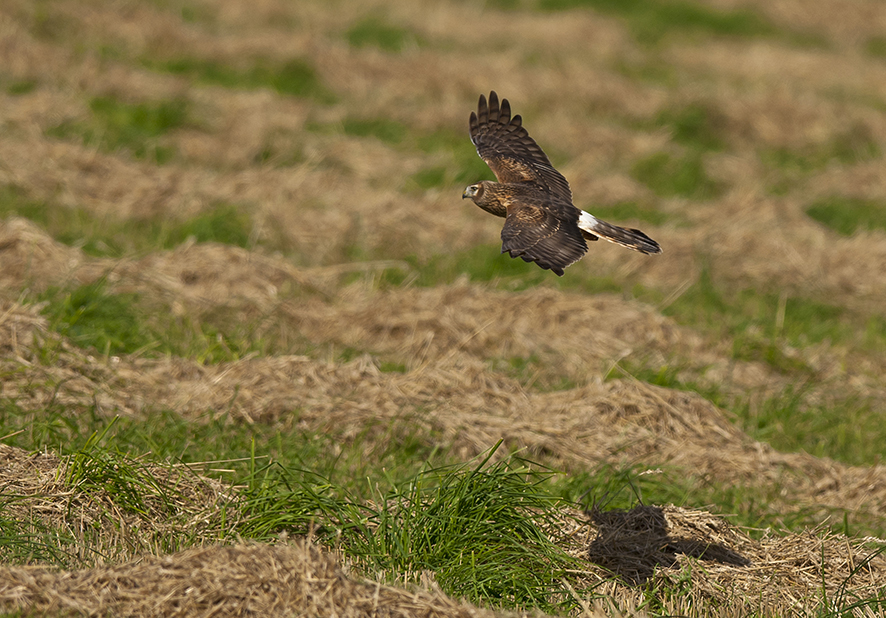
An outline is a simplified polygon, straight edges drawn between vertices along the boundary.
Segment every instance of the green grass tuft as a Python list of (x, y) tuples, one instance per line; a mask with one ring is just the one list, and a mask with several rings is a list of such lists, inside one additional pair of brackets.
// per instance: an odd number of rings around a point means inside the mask
[(213, 23), (215, 20), (215, 15), (211, 10), (211, 5), (205, 5), (187, 0), (147, 0), (153, 5), (159, 9), (172, 13), (186, 23)]
[(311, 97), (325, 103), (331, 103), (335, 101), (335, 97), (322, 83), (314, 68), (303, 59), (292, 59), (273, 71), (263, 70), (259, 67), (255, 69), (250, 77), (258, 82), (265, 80), (278, 92), (282, 94)]
[(737, 360), (764, 363), (777, 372), (787, 375), (807, 374), (814, 375), (814, 370), (807, 363), (797, 356), (788, 355), (780, 345), (774, 340), (764, 341), (756, 336), (736, 336), (733, 342), (732, 357)]
[(690, 151), (679, 157), (663, 152), (658, 152), (636, 162), (632, 169), (632, 177), (644, 184), (661, 197), (670, 197), (677, 196), (701, 200), (715, 198), (723, 192), (721, 184), (711, 179), (705, 171), (701, 151)]
[(138, 136), (155, 137), (165, 134), (171, 130), (185, 125), (187, 118), (187, 102), (181, 99), (159, 102), (155, 104), (130, 104), (111, 97), (96, 97), (90, 103), (90, 108), (94, 115), (104, 123), (107, 128), (120, 135), (109, 139), (116, 141), (126, 142)]
[(90, 101), (91, 118), (85, 121), (66, 121), (47, 130), (47, 136), (63, 139), (78, 138), (88, 146), (96, 146), (107, 152), (126, 150), (138, 159), (146, 159), (161, 165), (171, 161), (177, 152), (174, 147), (161, 145), (157, 139), (174, 130), (188, 125), (188, 102), (182, 99), (149, 103), (127, 103), (112, 97), (97, 97)]
[(35, 80), (27, 79), (14, 79), (12, 80), (2, 80), (3, 89), (8, 94), (14, 96), (19, 96), (31, 93), (37, 87), (37, 83)]
[(373, 137), (383, 142), (391, 144), (398, 144), (402, 142), (407, 135), (408, 130), (406, 126), (399, 122), (385, 118), (352, 118), (350, 117), (345, 119), (343, 126), (345, 134), (361, 137)]
[(58, 288), (50, 288), (39, 296), (41, 300), (48, 301), (42, 312), (49, 320), (51, 327), (80, 346), (93, 348), (106, 355), (113, 354), (132, 353), (155, 345), (155, 341), (141, 319), (137, 310), (138, 293), (108, 293), (104, 278), (95, 282), (79, 286), (69, 291), (64, 291)]
[(553, 600), (574, 561), (549, 540), (542, 527), (552, 523), (559, 501), (539, 487), (546, 477), (517, 461), (505, 461), (485, 468), (485, 460), (473, 468), (463, 465), (424, 471), (409, 482), (380, 497), (381, 507), (374, 515), (375, 528), (365, 528), (352, 540), (345, 538), (346, 550), (356, 556), (363, 569), (376, 575), (383, 574), (388, 581), (417, 583), (422, 571), (434, 572), (436, 581), (448, 595), (494, 606), (509, 608), (536, 608), (549, 611), (570, 609), (574, 602), (563, 605)]
[(674, 67), (656, 57), (650, 57), (639, 59), (618, 58), (611, 63), (613, 70), (630, 79), (673, 88), (677, 83), (677, 72)]
[(880, 158), (882, 151), (879, 143), (867, 125), (858, 123), (838, 133), (829, 140), (820, 144), (812, 144), (800, 149), (777, 148), (765, 150), (760, 153), (761, 161), (766, 165), (789, 174), (804, 175), (821, 169), (832, 163), (851, 165)]
[(661, 225), (674, 218), (672, 216), (652, 207), (631, 201), (607, 205), (590, 205), (584, 208), (599, 218), (611, 222), (621, 224), (631, 220), (643, 221), (655, 225)]
[(869, 55), (878, 58), (886, 58), (886, 36), (874, 36), (867, 40), (864, 45), (864, 51)]
[(446, 129), (442, 129), (422, 135), (418, 139), (418, 148), (427, 154), (442, 154), (451, 158), (452, 166), (447, 166), (450, 171), (446, 176), (445, 182), (454, 186), (471, 184), (483, 180), (494, 180), (494, 175), (467, 139), (467, 126), (465, 132), (461, 133)]
[(4, 565), (15, 564), (46, 564), (60, 566), (80, 565), (76, 558), (78, 553), (89, 552), (88, 548), (82, 546), (81, 541), (65, 530), (48, 526), (37, 517), (25, 518), (11, 511), (17, 503), (23, 503), (26, 499), (11, 492), (3, 492), (0, 496), (0, 558)]
[(859, 230), (886, 230), (886, 203), (880, 201), (868, 200), (838, 196), (833, 196), (812, 204), (806, 208), (806, 214), (813, 219), (839, 233), (848, 236)]
[(166, 231), (162, 231), (158, 234), (162, 248), (173, 248), (192, 236), (197, 242), (214, 242), (247, 248), (251, 243), (250, 239), (253, 226), (250, 215), (236, 205), (221, 203), (211, 209), (199, 214), (192, 218), (169, 226)]
[(87, 493), (114, 496), (115, 504), (125, 511), (146, 516), (150, 514), (161, 517), (173, 515), (175, 498), (168, 487), (156, 482), (152, 474), (142, 465), (105, 449), (98, 448), (98, 444), (113, 425), (113, 420), (101, 434), (93, 434), (81, 450), (68, 457), (68, 464), (65, 469), (65, 483)]
[(672, 140), (685, 146), (697, 148), (701, 150), (721, 150), (725, 147), (724, 132), (725, 119), (720, 113), (711, 107), (700, 104), (691, 104), (682, 108), (674, 109), (665, 109), (658, 114), (654, 122), (656, 126), (668, 127), (672, 132)]
[(352, 47), (359, 48), (371, 46), (390, 52), (400, 52), (409, 44), (415, 45), (419, 42), (417, 37), (407, 29), (388, 23), (377, 17), (367, 17), (352, 25), (347, 32), (347, 40)]
[(44, 201), (30, 199), (15, 185), (0, 186), (0, 217), (17, 216), (26, 218), (41, 226), (51, 237), (67, 245), (79, 247), (87, 254), (99, 257), (120, 257), (160, 249), (172, 249), (193, 236), (197, 242), (216, 242), (243, 247), (252, 246), (253, 221), (243, 208), (233, 204), (220, 203), (190, 219), (178, 221), (163, 217), (144, 219), (120, 219), (110, 216), (97, 216), (82, 208), (63, 206)]
[(452, 184), (451, 176), (447, 179), (447, 167), (437, 166), (423, 169), (411, 175), (408, 180), (421, 190), (426, 190), (434, 188), (440, 188)]
[(405, 373), (409, 370), (405, 363), (394, 361), (383, 361), (378, 364), (379, 371), (386, 373)]
[(310, 98), (320, 103), (329, 104), (333, 103), (338, 99), (322, 82), (315, 69), (305, 59), (293, 58), (283, 64), (261, 59), (255, 60), (253, 64), (243, 68), (231, 66), (217, 61), (190, 57), (183, 57), (162, 62), (152, 61), (143, 61), (150, 68), (185, 76), (197, 81), (231, 88), (246, 89), (269, 88), (281, 94)]
[(306, 533), (313, 524), (315, 536), (334, 544), (369, 578), (394, 583), (417, 583), (423, 572), (432, 571), (438, 584), (446, 593), (486, 605), (509, 608), (572, 609), (575, 602), (558, 594), (574, 560), (550, 541), (543, 529), (550, 527), (561, 503), (542, 486), (550, 475), (542, 474), (514, 458), (487, 467), (488, 457), (477, 464), (462, 464), (424, 469), (384, 491), (376, 491), (371, 503), (356, 500), (321, 477), (271, 464), (256, 470), (245, 483), (246, 519), (237, 527), (241, 537), (272, 539), (282, 531)]
[[(107, 290), (106, 279), (101, 279), (72, 288), (50, 287), (36, 298), (45, 303), (42, 312), (49, 319), (50, 327), (80, 347), (90, 348), (104, 355), (137, 353), (151, 356), (172, 354), (207, 364), (237, 360), (248, 354), (266, 354), (271, 347), (275, 351), (288, 344), (284, 338), (273, 339), (270, 333), (267, 338), (255, 334), (260, 318), (254, 323), (246, 322), (234, 312), (217, 311), (203, 315), (200, 319), (176, 316), (166, 304), (156, 302), (135, 293), (112, 293)], [(46, 362), (52, 362), (51, 350), (47, 350)]]
[[(858, 343), (866, 318), (852, 314), (844, 308), (812, 299), (762, 291), (755, 288), (739, 290), (726, 289), (718, 283), (709, 268), (703, 268), (698, 280), (663, 310), (665, 314), (675, 317), (681, 323), (707, 329), (740, 342), (745, 338), (752, 338), (761, 343), (782, 341), (790, 346), (800, 348), (827, 340), (833, 343)], [(886, 346), (886, 334), (879, 339)]]
[(577, 8), (588, 8), (606, 14), (623, 18), (627, 21), (638, 40), (645, 42), (656, 42), (670, 33), (698, 33), (710, 35), (738, 37), (744, 38), (776, 35), (778, 31), (772, 24), (758, 14), (745, 10), (722, 11), (710, 8), (702, 4), (683, 0), (539, 0), (538, 7), (544, 10), (561, 10)]

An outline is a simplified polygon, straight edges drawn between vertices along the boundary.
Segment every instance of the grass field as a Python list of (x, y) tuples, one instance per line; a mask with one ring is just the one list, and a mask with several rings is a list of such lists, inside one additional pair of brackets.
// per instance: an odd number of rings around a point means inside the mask
[[(0, 615), (227, 615), (608, 616), (886, 616), (886, 380), (886, 38), (886, 6), (877, 0), (794, 2), (787, 0), (513, 0), (475, 1), (5, 0), (0, 15)], [(600, 242), (562, 278), (500, 253), (500, 222), (459, 197), (465, 185), (493, 177), (467, 138), (467, 119), (481, 93), (504, 95), (574, 190), (576, 205), (617, 224), (641, 228), (663, 246), (662, 256), (645, 256)]]

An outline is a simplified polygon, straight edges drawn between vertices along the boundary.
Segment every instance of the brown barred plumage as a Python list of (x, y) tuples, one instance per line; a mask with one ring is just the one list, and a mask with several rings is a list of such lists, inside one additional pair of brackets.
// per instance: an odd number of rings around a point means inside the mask
[(470, 115), (469, 127), (471, 139), (480, 157), (489, 165), (499, 182), (483, 181), (466, 188), (462, 198), (471, 198), (481, 209), (506, 219), (502, 232), (502, 251), (563, 276), (563, 269), (581, 258), (587, 251), (586, 240), (595, 240), (599, 237), (646, 254), (661, 253), (660, 245), (640, 231), (621, 227), (604, 222), (572, 205), (572, 193), (567, 180), (553, 166), (548, 158), (522, 125), (521, 115), (512, 116), (508, 99), (499, 100), (494, 90), (488, 98), (480, 96), (477, 112)]

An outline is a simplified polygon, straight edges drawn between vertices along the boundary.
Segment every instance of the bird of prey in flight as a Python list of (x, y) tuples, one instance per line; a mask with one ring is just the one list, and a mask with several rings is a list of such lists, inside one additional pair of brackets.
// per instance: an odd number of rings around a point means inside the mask
[(512, 258), (519, 257), (562, 276), (564, 268), (579, 260), (588, 250), (586, 242), (601, 238), (645, 254), (661, 254), (660, 245), (640, 230), (624, 228), (605, 222), (574, 206), (570, 187), (566, 179), (554, 168), (546, 155), (523, 127), (521, 115), (512, 116), (508, 99), (499, 100), (494, 90), (487, 99), (480, 95), (477, 113), (471, 112), (469, 126), (471, 139), (479, 155), (491, 169), (499, 182), (483, 181), (467, 186), (462, 197), (469, 198), (482, 209), (505, 220), (501, 235), (503, 252), (508, 252)]

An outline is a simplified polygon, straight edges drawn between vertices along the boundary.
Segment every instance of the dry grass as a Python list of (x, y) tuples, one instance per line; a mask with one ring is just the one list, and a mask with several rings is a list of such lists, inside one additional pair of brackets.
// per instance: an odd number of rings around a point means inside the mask
[(409, 591), (359, 580), (347, 575), (333, 557), (304, 540), (292, 544), (212, 546), (161, 557), (149, 557), (129, 563), (70, 573), (37, 568), (4, 568), (0, 588), (0, 605), (8, 609), (21, 608), (36, 615), (64, 615), (140, 617), (205, 616), (289, 616), (294, 615), (362, 617), (506, 618), (517, 614), (489, 611), (452, 600), (438, 592), (418, 590)]
[[(421, 358), (407, 373), (383, 373), (368, 354), (343, 365), (298, 355), (250, 359), (210, 366), (183, 359), (96, 359), (64, 343), (50, 367), (40, 362), (37, 354), (23, 342), (32, 338), (27, 329), (45, 327), (28, 308), (7, 307), (3, 343), (19, 359), (6, 361), (9, 376), (3, 393), (28, 409), (39, 409), (52, 401), (71, 406), (97, 406), (101, 414), (148, 415), (161, 408), (198, 420), (208, 410), (225, 410), (248, 423), (298, 422), (301, 427), (351, 440), (377, 421), (405, 419), (444, 444), (453, 444), (464, 457), (476, 456), (501, 437), (511, 447), (572, 471), (603, 464), (641, 461), (650, 466), (673, 464), (719, 483), (782, 486), (781, 504), (772, 504), (773, 511), (784, 514), (794, 510), (847, 508), (861, 517), (881, 518), (886, 500), (884, 466), (854, 467), (802, 454), (784, 454), (749, 438), (724, 419), (723, 412), (699, 395), (655, 387), (635, 380), (595, 381), (563, 391), (541, 392), (526, 389), (515, 379), (489, 373), (486, 361), (489, 334), (478, 327), (461, 331), (443, 321), (437, 332), (449, 334), (449, 340), (413, 326), (407, 334), (418, 342)], [(599, 325), (614, 317), (631, 318), (632, 304), (600, 299), (583, 308), (587, 321)], [(600, 341), (584, 340), (585, 358), (617, 359), (628, 342), (607, 338)], [(475, 295), (470, 288), (434, 289), (439, 306), (455, 306), (454, 298)], [(638, 331), (637, 322), (629, 322), (622, 331), (615, 322), (608, 336)], [(651, 318), (642, 321), (644, 337), (656, 332)], [(359, 322), (349, 311), (338, 322), (343, 326)], [(514, 327), (508, 345), (520, 344), (519, 326)], [(425, 297), (422, 311), (430, 313), (434, 305)], [(551, 302), (536, 305), (550, 315)], [(375, 340), (381, 350), (387, 333)], [(546, 296), (550, 292), (536, 291), (526, 296)], [(490, 341), (502, 341), (493, 331)]]
[[(333, 557), (305, 541), (290, 544), (213, 546), (121, 564), (74, 572), (58, 572), (39, 567), (3, 569), (0, 602), (5, 609), (21, 608), (44, 615), (59, 614), (137, 616), (288, 616), (294, 611), (307, 615), (371, 616), (504, 617), (518, 614), (494, 612), (460, 603), (432, 590), (405, 590), (359, 580), (347, 574)], [(823, 599), (871, 593), (884, 573), (883, 559), (876, 559), (857, 569), (870, 551), (848, 545), (845, 539), (813, 536), (756, 543), (707, 514), (671, 508), (624, 515), (629, 524), (594, 537), (586, 553), (594, 562), (604, 563), (621, 576), (647, 577), (655, 567), (656, 584), (688, 577), (694, 593), (690, 599), (671, 599), (660, 608), (665, 611), (691, 611), (692, 604), (713, 601), (724, 608), (722, 615), (737, 616), (760, 610), (766, 614), (806, 613), (817, 608)], [(640, 606), (644, 601), (643, 592), (617, 578), (603, 582), (598, 590), (609, 595), (623, 607)], [(662, 551), (644, 552), (641, 544), (652, 540), (667, 543)], [(589, 599), (585, 617), (610, 615)], [(834, 576), (822, 582), (818, 574), (823, 568)], [(620, 615), (646, 615), (631, 610)], [(861, 610), (857, 615), (878, 615)]]
[[(433, 590), (405, 590), (360, 580), (347, 574), (332, 556), (303, 540), (291, 544), (211, 546), (161, 557), (147, 557), (133, 562), (74, 572), (60, 572), (38, 567), (2, 569), (0, 608), (21, 608), (44, 615), (62, 614), (136, 616), (288, 616), (294, 611), (307, 615), (472, 617), (515, 616), (509, 613), (488, 611), (455, 601)], [(697, 602), (722, 606), (722, 615), (737, 616), (752, 613), (805, 615), (826, 603), (875, 594), (886, 570), (882, 557), (867, 560), (870, 550), (841, 538), (814, 534), (755, 542), (709, 514), (679, 509), (644, 507), (625, 514), (610, 513), (605, 523), (586, 526), (593, 537), (582, 556), (609, 568), (617, 577), (603, 580), (597, 589), (623, 607), (639, 607), (646, 601), (642, 586), (662, 586), (680, 581), (691, 585), (691, 596), (666, 600), (658, 610), (667, 612), (689, 612)], [(585, 617), (611, 615), (589, 598)], [(853, 615), (879, 615), (865, 607)], [(631, 610), (620, 615), (646, 615)], [(830, 575), (823, 581), (819, 574), (823, 571)], [(597, 579), (606, 574), (598, 569)]]
[[(886, 406), (886, 356), (858, 336), (778, 346), (788, 360), (805, 366), (803, 375), (737, 356), (733, 335), (663, 315), (710, 271), (721, 290), (749, 290), (828, 303), (850, 313), (858, 330), (880, 318), (886, 299), (886, 231), (838, 235), (804, 214), (810, 204), (834, 195), (886, 202), (882, 152), (886, 143), (886, 63), (868, 50), (886, 25), (886, 9), (878, 1), (706, 0), (698, 6), (752, 10), (770, 20), (779, 35), (748, 38), (676, 34), (659, 43), (638, 40), (629, 19), (580, 9), (566, 11), (499, 10), (492, 3), (340, 1), (333, 12), (323, 3), (259, 0), (141, 2), (9, 0), (0, 5), (0, 184), (58, 211), (79, 209), (97, 221), (181, 221), (232, 203), (250, 215), (248, 248), (192, 241), (107, 259), (54, 239), (33, 222), (15, 216), (0, 220), (0, 396), (37, 415), (50, 404), (145, 419), (163, 409), (199, 423), (207, 411), (228, 411), (233, 421), (321, 432), (346, 441), (384, 439), (366, 428), (404, 418), (431, 442), (467, 459), (497, 442), (572, 473), (610, 465), (675, 466), (715, 485), (777, 488), (768, 507), (774, 522), (795, 512), (848, 512), (868, 522), (886, 517), (886, 466), (855, 466), (802, 453), (783, 453), (742, 433), (731, 416), (700, 395), (646, 384), (630, 372), (678, 365), (679, 382), (753, 403), (804, 382), (802, 406), (826, 408), (854, 398)], [(175, 519), (155, 511), (149, 535), (133, 532), (135, 519), (99, 494), (71, 494), (63, 460), (53, 453), (27, 454), (1, 445), (2, 487), (28, 498), (5, 509), (14, 519), (34, 518), (90, 540), (101, 566), (89, 571), (59, 572), (41, 568), (6, 568), (0, 600), (35, 612), (98, 615), (494, 615), (427, 590), (408, 592), (361, 581), (309, 543), (215, 547), (200, 525), (232, 488), (198, 476), (181, 477)], [(886, 576), (881, 557), (860, 568), (869, 547), (826, 530), (756, 539), (705, 512), (642, 505), (630, 512), (598, 512), (557, 540), (584, 561), (611, 614), (642, 606), (654, 613), (804, 614), (877, 594)], [(624, 293), (590, 295), (551, 284), (521, 289), (521, 280), (470, 281), (470, 275), (429, 288), (412, 285), (433, 259), (496, 241), (501, 223), (457, 199), (462, 174), (473, 174), (465, 119), (478, 94), (493, 89), (507, 97), (572, 185), (577, 205), (590, 209), (631, 201), (662, 216), (658, 223), (638, 223), (666, 249), (656, 260), (599, 245), (566, 276), (614, 280)], [(170, 354), (111, 355), (78, 347), (54, 331), (32, 299), (53, 286), (75, 286), (104, 278), (111, 293), (140, 293), (146, 311), (202, 325), (222, 313), (272, 349), (213, 365)], [(148, 140), (174, 154), (163, 166), (103, 140), (110, 128), (100, 126), (90, 138), (52, 136), (55, 128), (97, 122), (91, 104), (97, 97), (128, 105), (183, 101), (183, 124)], [(640, 178), (636, 164), (664, 151), (673, 161), (696, 160), (722, 193), (708, 199), (669, 193)], [(251, 69), (296, 61), (312, 69), (322, 89), (299, 97), (247, 83)], [(348, 44), (348, 30), (368, 17), (404, 34), (398, 51)], [(199, 548), (158, 558), (165, 526), (182, 526), (191, 521)], [(705, 109), (707, 141), (683, 135), (675, 118), (688, 109)], [(182, 60), (241, 78), (241, 85), (162, 69)], [(381, 120), (395, 137), (348, 129)], [(431, 169), (442, 182), (423, 188), (414, 178)], [(167, 479), (178, 469), (159, 466), (152, 473)]]
[[(581, 556), (611, 572), (614, 577), (604, 582), (597, 590), (603, 595), (617, 598), (621, 607), (641, 606), (648, 598), (648, 590), (683, 590), (686, 594), (662, 597), (652, 611), (670, 615), (692, 615), (698, 605), (718, 607), (719, 615), (742, 616), (754, 614), (771, 615), (808, 615), (831, 604), (838, 607), (847, 599), (861, 599), (876, 595), (886, 568), (886, 561), (864, 544), (855, 544), (844, 537), (813, 530), (804, 534), (755, 540), (723, 520), (705, 512), (668, 506), (639, 506), (627, 511), (591, 512), (585, 528), (571, 531)], [(876, 608), (861, 607), (858, 615), (879, 615)]]
[[(140, 492), (137, 510), (130, 508), (115, 497), (110, 487), (86, 487), (76, 479), (79, 466), (102, 465), (100, 461), (76, 461), (70, 458), (62, 459), (51, 453), (32, 453), (0, 444), (5, 521), (21, 521), (37, 539), (40, 531), (49, 530), (54, 535), (80, 540), (65, 546), (65, 550), (75, 549), (76, 554), (66, 556), (61, 562), (69, 564), (91, 564), (116, 563), (142, 555), (169, 551), (167, 542), (173, 532), (188, 531), (196, 546), (218, 539), (215, 521), (232, 489), (212, 479), (200, 477), (181, 467), (149, 466), (133, 479)], [(6, 561), (11, 559), (10, 547), (4, 549)], [(236, 510), (229, 515), (236, 522)]]
[[(241, 27), (218, 34), (201, 25), (185, 25), (163, 12), (142, 7), (126, 12), (113, 3), (97, 4), (87, 15), (74, 5), (58, 4), (88, 46), (107, 44), (107, 23), (130, 23), (110, 40), (135, 57), (147, 52), (141, 28), (155, 36), (154, 47), (173, 57), (185, 43), (190, 55), (224, 60), (246, 53), (283, 60), (294, 55), (308, 56), (337, 91), (347, 93), (346, 104), (314, 109), (308, 102), (269, 96), (267, 92), (238, 92), (219, 98), (216, 87), (184, 86), (179, 78), (130, 67), (116, 61), (85, 61), (31, 40), (26, 31), (14, 28), (7, 55), (33, 52), (33, 64), (21, 68), (20, 77), (38, 77), (25, 71), (50, 66), (89, 93), (122, 92), (129, 98), (163, 99), (186, 93), (207, 117), (217, 118), (205, 131), (185, 130), (169, 137), (192, 166), (162, 169), (36, 138), (62, 115), (61, 102), (35, 100), (45, 91), (6, 100), (22, 115), (10, 112), (15, 135), (4, 143), (7, 177), (41, 197), (62, 193), (63, 202), (127, 216), (160, 212), (195, 212), (217, 199), (252, 202), (271, 225), (278, 225), (301, 251), (319, 261), (337, 261), (336, 246), (359, 217), (361, 242), (369, 249), (390, 245), (392, 229), (402, 253), (445, 247), (464, 247), (496, 237), (496, 223), (433, 192), (418, 196), (396, 193), (404, 177), (440, 159), (350, 137), (318, 134), (305, 130), (308, 119), (337, 122), (345, 116), (391, 117), (419, 130), (463, 130), (465, 103), (492, 85), (528, 110), (534, 131), (562, 150), (563, 167), (581, 203), (648, 198), (648, 190), (625, 175), (626, 162), (666, 146), (667, 132), (639, 133), (618, 123), (619, 117), (648, 118), (660, 109), (702, 100), (725, 114), (724, 132), (737, 148), (724, 160), (710, 163), (736, 185), (716, 210), (666, 202), (664, 209), (688, 210), (705, 223), (697, 230), (655, 230), (669, 248), (662, 259), (643, 263), (642, 281), (674, 286), (691, 276), (695, 252), (710, 253), (723, 275), (751, 284), (792, 285), (821, 294), (849, 294), (874, 301), (886, 285), (878, 265), (885, 252), (882, 239), (832, 239), (802, 215), (803, 201), (833, 189), (818, 179), (788, 198), (773, 199), (760, 189), (766, 174), (754, 162), (755, 148), (817, 144), (860, 123), (879, 142), (886, 140), (886, 126), (879, 111), (865, 104), (865, 97), (880, 97), (871, 85), (886, 83), (881, 62), (762, 43), (747, 45), (715, 43), (677, 45), (665, 59), (689, 75), (687, 87), (669, 92), (659, 86), (625, 79), (607, 65), (640, 53), (613, 25), (555, 15), (540, 23), (534, 15), (496, 14), (468, 19), (476, 8), (443, 6), (433, 14), (456, 51), (420, 50), (395, 56), (352, 49), (334, 39), (337, 31), (321, 11), (274, 5), (274, 11), (293, 11), (290, 18), (304, 24), (294, 39), (289, 31), (256, 41), (254, 30), (269, 18), (251, 15), (242, 22), (226, 22), (243, 11), (238, 1), (219, 8), (218, 20)], [(524, 43), (520, 50), (497, 50), (495, 40), (484, 42), (485, 55), (463, 53), (455, 42), (478, 40), (488, 18)], [(256, 168), (250, 162), (272, 140), (281, 149), (300, 147), (307, 159), (294, 169)], [(558, 58), (572, 49), (567, 65), (554, 72), (521, 66), (522, 56), (537, 53)], [(596, 268), (610, 271), (626, 259), (621, 252), (595, 247)], [(855, 165), (832, 172), (830, 185), (855, 190)], [(428, 8), (417, 5), (397, 18), (424, 31)], [(577, 127), (569, 119), (586, 109), (598, 110)], [(865, 193), (883, 195), (882, 183), (870, 177)], [(477, 75), (514, 75), (491, 85)], [(312, 204), (311, 217), (302, 217), (293, 204)], [(841, 263), (867, 269), (849, 278)], [(853, 66), (821, 67), (833, 58)], [(330, 28), (329, 38), (306, 33)], [(76, 98), (70, 89), (50, 96)], [(835, 101), (831, 90), (847, 93)], [(825, 75), (837, 83), (820, 84)]]
[[(238, 490), (180, 469), (152, 468), (158, 488), (176, 487), (181, 517), (171, 520), (119, 510), (119, 496), (101, 490), (88, 492), (66, 481), (72, 459), (2, 447), (4, 492), (18, 496), (15, 508), (21, 519), (37, 518), (48, 526), (79, 526), (70, 533), (95, 537), (89, 545), (101, 552), (119, 551), (119, 556), (106, 555), (107, 565), (76, 571), (61, 571), (44, 567), (8, 567), (0, 570), (0, 606), (5, 612), (19, 608), (42, 615), (73, 614), (94, 616), (289, 615), (293, 611), (309, 615), (472, 616), (511, 615), (491, 612), (453, 601), (435, 589), (432, 574), (426, 575), (426, 588), (407, 591), (359, 579), (330, 555), (305, 540), (259, 545), (214, 545), (210, 534), (226, 501)], [(577, 560), (575, 573), (596, 593), (581, 602), (586, 608), (583, 616), (613, 615), (602, 610), (605, 600), (624, 611), (615, 615), (643, 615), (625, 608), (649, 607), (650, 591), (669, 591), (658, 596), (656, 612), (691, 614), (695, 605), (722, 607), (725, 616), (753, 613), (808, 615), (829, 604), (837, 607), (876, 595), (886, 574), (886, 559), (874, 553), (873, 544), (822, 531), (751, 539), (746, 532), (706, 512), (675, 507), (638, 506), (629, 511), (564, 512), (548, 534)], [(178, 533), (194, 529), (200, 548), (159, 556), (145, 555), (163, 534)], [(878, 615), (874, 608), (861, 606), (852, 615)], [(167, 528), (149, 529), (152, 521)], [(235, 509), (227, 512), (234, 523)]]

